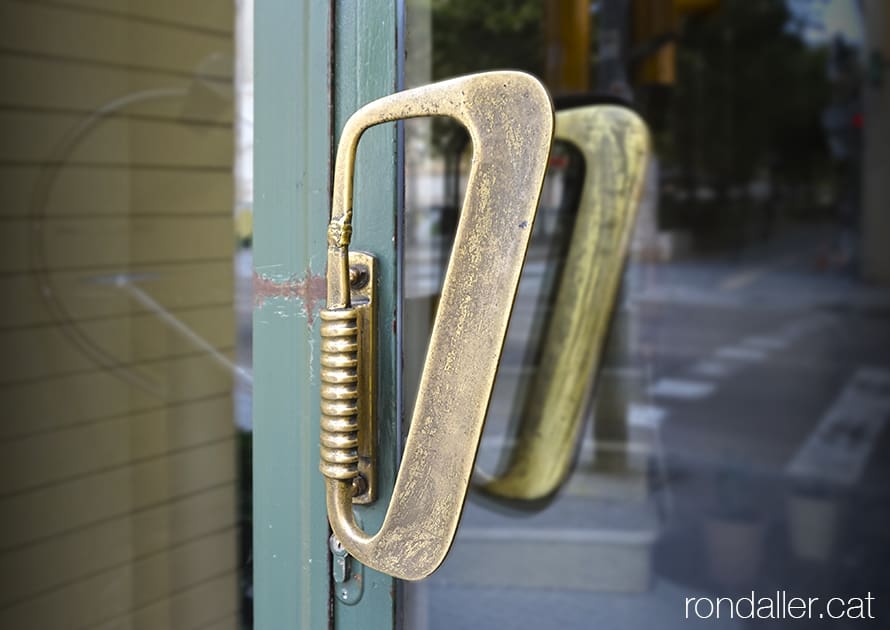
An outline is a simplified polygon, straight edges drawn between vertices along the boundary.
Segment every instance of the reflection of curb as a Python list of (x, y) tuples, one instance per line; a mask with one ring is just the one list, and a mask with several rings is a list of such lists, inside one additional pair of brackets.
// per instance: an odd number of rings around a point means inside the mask
[(660, 518), (653, 501), (641, 501), (624, 504), (613, 501), (580, 497), (560, 497), (545, 511), (530, 519), (519, 519), (487, 513), (477, 506), (470, 506), (446, 561), (434, 577), (435, 582), (452, 586), (490, 588), (526, 588), (571, 591), (637, 593), (650, 589), (653, 574), (652, 551), (660, 530)]
[(882, 367), (861, 366), (856, 369), (786, 467), (786, 474), (797, 482), (829, 486), (850, 487), (859, 482), (890, 416), (890, 371)]
[(482, 527), (462, 530), (460, 541), (453, 546), (448, 559), (448, 566), (455, 569), (443, 568), (437, 582), (454, 584), (496, 587), (542, 588), (599, 592), (642, 592), (649, 588), (652, 571), (651, 549), (655, 539), (654, 531), (640, 532), (546, 529), (487, 529)]

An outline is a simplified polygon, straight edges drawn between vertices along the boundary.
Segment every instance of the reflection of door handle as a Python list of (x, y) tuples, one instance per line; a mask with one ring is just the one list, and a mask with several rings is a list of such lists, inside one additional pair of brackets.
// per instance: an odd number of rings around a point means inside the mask
[[(528, 75), (515, 72), (494, 72), (465, 77), (399, 93), (371, 102), (348, 120), (338, 147), (328, 242), (327, 303), (322, 315), (322, 472), (326, 478), (328, 516), (335, 535), (351, 555), (368, 566), (402, 579), (421, 579), (439, 567), (452, 543), (464, 502), (543, 181), (553, 130), (552, 102), (542, 84)], [(352, 509), (359, 458), (358, 452), (362, 401), (369, 397), (361, 388), (368, 379), (361, 372), (372, 368), (359, 361), (361, 340), (374, 334), (362, 334), (359, 314), (351, 302), (348, 248), (351, 234), (353, 161), (360, 136), (368, 127), (395, 119), (436, 115), (453, 117), (468, 129), (474, 150), (467, 191), (422, 375), (419, 392), (390, 506), (378, 534), (369, 535), (356, 524)]]
[(556, 114), (555, 139), (570, 143), (580, 151), (585, 163), (584, 181), (571, 242), (557, 293), (555, 307), (544, 334), (541, 359), (523, 410), (515, 448), (503, 474), (484, 483), (481, 488), (490, 495), (511, 499), (534, 500), (550, 496), (566, 477), (573, 457), (589, 391), (594, 378), (616, 298), (639, 200), (649, 147), (648, 133), (644, 122), (630, 110), (618, 106), (601, 105), (569, 109)]

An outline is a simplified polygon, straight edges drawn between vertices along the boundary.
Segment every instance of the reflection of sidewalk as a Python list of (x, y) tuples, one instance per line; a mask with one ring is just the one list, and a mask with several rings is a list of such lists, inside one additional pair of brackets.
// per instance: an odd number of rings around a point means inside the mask
[(762, 268), (739, 271), (730, 265), (685, 262), (658, 266), (651, 271), (658, 278), (646, 286), (641, 287), (630, 296), (634, 301), (709, 307), (745, 307), (814, 309), (819, 308), (863, 309), (890, 308), (890, 293), (887, 289), (867, 286), (851, 277), (819, 273), (797, 269), (784, 269)]
[[(761, 551), (767, 568), (756, 577), (760, 584), (801, 585), (804, 578), (829, 589), (849, 584), (853, 576), (867, 586), (887, 575), (877, 564), (840, 569), (840, 561), (866, 550), (886, 549), (886, 534), (865, 529), (860, 523), (879, 523), (890, 500), (886, 485), (887, 466), (879, 455), (889, 445), (885, 419), (887, 400), (876, 395), (853, 397), (848, 392), (864, 375), (887, 374), (890, 369), (890, 289), (869, 286), (854, 277), (820, 270), (817, 257), (825, 238), (820, 230), (800, 230), (743, 254), (730, 263), (726, 259), (702, 258), (658, 266), (634, 266), (637, 282), (628, 293), (641, 323), (641, 337), (652, 358), (653, 380), (648, 392), (666, 413), (662, 434), (676, 511), (659, 549), (658, 573), (699, 585), (708, 584), (706, 551), (699, 538), (709, 517), (734, 499), (715, 489), (720, 475), (735, 475), (735, 489), (747, 498), (751, 512), (768, 525)], [(800, 489), (802, 481), (808, 496), (831, 497), (841, 511), (856, 506), (856, 523), (836, 527), (820, 561), (801, 564), (795, 555), (799, 537), (789, 516), (789, 496)]]
[[(415, 589), (429, 589), (430, 610), (426, 624), (414, 624), (420, 630), (476, 630), (482, 628), (508, 628), (512, 630), (538, 630), (554, 628), (571, 629), (588, 629), (599, 628), (613, 630), (652, 628), (675, 630), (697, 627), (720, 629), (741, 628), (745, 622), (725, 618), (701, 620), (685, 618), (684, 606), (687, 597), (699, 597), (713, 595), (657, 578), (646, 592), (633, 594), (593, 593), (580, 590), (500, 588), (482, 589), (467, 587), (448, 587), (426, 584), (412, 585), (408, 597), (414, 596)], [(529, 566), (526, 571), (536, 571), (535, 567)]]
[(787, 228), (769, 242), (762, 242), (732, 256), (699, 257), (669, 264), (641, 265), (639, 273), (650, 280), (633, 294), (637, 300), (707, 306), (754, 306), (808, 309), (830, 307), (834, 305), (856, 308), (890, 307), (890, 289), (867, 285), (849, 273), (827, 270), (820, 262), (832, 239), (832, 229), (827, 226)]

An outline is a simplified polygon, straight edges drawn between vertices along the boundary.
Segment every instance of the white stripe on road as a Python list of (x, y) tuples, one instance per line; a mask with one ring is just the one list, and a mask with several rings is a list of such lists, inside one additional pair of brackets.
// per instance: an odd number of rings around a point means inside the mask
[(762, 361), (766, 359), (768, 355), (766, 350), (744, 346), (725, 346), (720, 348), (715, 352), (715, 356), (720, 359), (740, 361)]
[(660, 406), (648, 404), (631, 402), (629, 410), (629, 417), (628, 422), (630, 426), (635, 426), (643, 428), (658, 428), (663, 423), (667, 416), (667, 410)]
[(722, 378), (731, 374), (734, 370), (734, 366), (728, 363), (716, 360), (709, 360), (705, 359), (697, 362), (690, 368), (691, 372), (697, 375), (713, 378)]
[(661, 378), (648, 388), (648, 393), (653, 396), (659, 397), (692, 400), (702, 399), (711, 395), (715, 389), (714, 383), (706, 381), (701, 381), (672, 378)]
[(787, 348), (789, 344), (788, 340), (783, 338), (766, 336), (751, 336), (746, 338), (742, 341), (742, 345), (767, 350), (781, 350)]

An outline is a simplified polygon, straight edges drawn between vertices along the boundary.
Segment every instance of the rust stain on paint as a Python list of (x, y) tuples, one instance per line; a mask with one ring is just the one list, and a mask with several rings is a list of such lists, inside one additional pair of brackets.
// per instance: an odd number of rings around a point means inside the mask
[(311, 273), (308, 269), (303, 277), (292, 276), (286, 279), (274, 279), (254, 272), (253, 283), (254, 307), (258, 308), (269, 298), (299, 299), (303, 304), (308, 323), (311, 326), (318, 311), (325, 299), (326, 293), (326, 280), (324, 275)]

